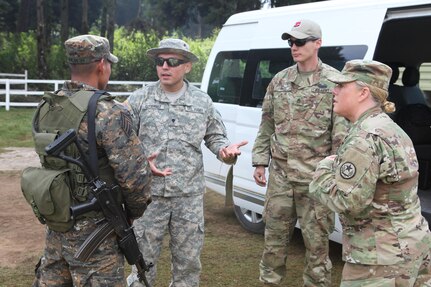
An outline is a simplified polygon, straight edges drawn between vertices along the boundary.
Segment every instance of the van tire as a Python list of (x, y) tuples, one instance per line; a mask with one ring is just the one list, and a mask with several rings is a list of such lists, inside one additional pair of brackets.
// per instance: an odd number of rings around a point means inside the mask
[(234, 205), (234, 212), (236, 216), (242, 227), (248, 231), (253, 233), (262, 234), (264, 233), (265, 225), (262, 218), (262, 215), (246, 209), (236, 205)]

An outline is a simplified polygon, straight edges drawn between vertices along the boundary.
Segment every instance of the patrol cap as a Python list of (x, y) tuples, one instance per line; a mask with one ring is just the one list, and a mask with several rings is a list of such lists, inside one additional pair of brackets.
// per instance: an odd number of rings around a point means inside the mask
[(64, 44), (65, 46), (68, 62), (71, 64), (86, 64), (97, 61), (103, 58), (108, 60), (112, 63), (118, 63), (118, 58), (110, 52), (110, 46), (109, 42), (106, 38), (94, 35), (80, 35), (66, 40)]
[(158, 48), (153, 48), (148, 50), (146, 55), (152, 58), (157, 58), (158, 55), (162, 53), (172, 53), (181, 55), (187, 60), (191, 62), (195, 62), (199, 61), (199, 58), (191, 52), (188, 44), (182, 40), (180, 39), (176, 39), (170, 38), (168, 39), (160, 40)]
[(296, 22), (293, 26), (291, 30), (282, 34), (281, 37), (283, 40), (287, 40), (292, 37), (296, 38), (297, 39), (305, 39), (311, 37), (315, 37), (313, 38), (320, 39), (322, 36), (321, 29), (319, 25), (313, 21), (305, 19)]
[(377, 61), (367, 60), (351, 60), (346, 63), (341, 73), (342, 74), (331, 74), (328, 78), (331, 82), (338, 83), (344, 83), (356, 81), (361, 81), (369, 85), (388, 91), (388, 87), (389, 83), (392, 73), (392, 69), (387, 65)]

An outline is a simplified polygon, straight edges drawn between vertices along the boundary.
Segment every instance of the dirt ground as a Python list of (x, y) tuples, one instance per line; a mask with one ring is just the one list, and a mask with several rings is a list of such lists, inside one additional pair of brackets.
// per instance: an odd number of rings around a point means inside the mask
[(38, 158), (33, 148), (14, 148), (12, 149), (6, 149), (4, 153), (0, 153), (0, 241), (0, 267), (13, 267), (33, 257), (38, 256), (42, 252), (44, 244), (44, 226), (40, 224), (32, 212), (30, 207), (25, 200), (21, 192), (20, 185), (20, 174), (22, 169), (28, 166), (38, 166), (39, 162)]

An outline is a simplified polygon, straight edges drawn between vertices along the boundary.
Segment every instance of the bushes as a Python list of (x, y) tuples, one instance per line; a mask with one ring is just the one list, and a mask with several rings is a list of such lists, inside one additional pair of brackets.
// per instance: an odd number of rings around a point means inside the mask
[(113, 80), (141, 80), (152, 81), (157, 79), (157, 75), (154, 68), (154, 64), (152, 62), (146, 55), (146, 51), (149, 49), (157, 46), (159, 41), (155, 34), (145, 34), (141, 32), (134, 32), (127, 34), (126, 30), (122, 28), (115, 30), (114, 43), (114, 49), (113, 53), (119, 58), (119, 62), (113, 66), (111, 78)]
[(15, 34), (3, 32), (0, 32), (0, 73), (15, 73), (22, 74), (26, 70), (28, 70), (29, 76), (31, 78), (36, 76), (37, 68), (37, 53), (36, 38), (34, 33), (21, 33)]
[[(156, 73), (153, 62), (146, 55), (146, 51), (151, 48), (157, 47), (160, 39), (155, 32), (150, 33), (146, 33), (138, 31), (130, 32), (123, 28), (120, 28), (115, 31), (114, 42), (114, 49), (113, 53), (119, 58), (118, 64), (114, 65), (112, 71), (111, 80), (123, 80), (150, 81), (158, 79)], [(28, 69), (29, 79), (37, 79), (37, 52), (36, 35), (32, 32), (16, 34), (0, 32), (0, 73), (22, 73)], [(190, 45), (191, 51), (199, 57), (200, 61), (194, 64), (193, 69), (187, 77), (190, 82), (200, 82), (210, 52), (215, 40), (218, 31), (215, 31), (212, 36), (208, 38), (195, 40), (190, 38), (180, 37)], [(47, 62), (50, 79), (69, 79), (69, 74), (63, 45), (57, 37), (53, 37)], [(179, 37), (176, 35), (167, 35), (162, 38), (173, 37)]]
[(193, 68), (191, 72), (187, 75), (187, 79), (192, 82), (201, 82), (202, 77), (208, 58), (215, 41), (218, 31), (215, 31), (211, 37), (203, 39), (198, 39), (194, 40), (190, 39), (184, 39), (190, 46), (191, 51), (199, 58), (199, 62), (193, 64)]

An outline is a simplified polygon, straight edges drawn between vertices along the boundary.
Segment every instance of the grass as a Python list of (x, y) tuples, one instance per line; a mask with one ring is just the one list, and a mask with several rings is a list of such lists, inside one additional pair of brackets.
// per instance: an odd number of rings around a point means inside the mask
[(36, 109), (34, 108), (11, 108), (8, 112), (4, 108), (0, 108), (0, 149), (7, 147), (33, 147), (33, 141), (31, 133), (31, 124), (33, 115)]
[[(258, 266), (262, 251), (263, 239), (262, 235), (249, 233), (240, 227), (231, 208), (225, 207), (223, 197), (212, 191), (205, 193), (205, 210), (206, 230), (204, 248), (201, 258), (203, 270), (201, 276), (201, 287), (258, 287), (262, 286), (258, 279)], [(302, 286), (302, 274), (305, 250), (300, 232), (296, 229), (289, 251), (287, 267), (287, 277), (281, 286)], [(17, 268), (0, 268), (0, 287), (19, 287), (30, 286), (34, 276), (33, 270), (38, 258), (32, 257)], [(168, 236), (167, 234), (158, 268), (158, 274), (157, 281), (154, 287), (164, 287), (169, 285), (170, 279), (170, 256), (168, 250)], [(339, 286), (342, 268), (341, 253), (341, 245), (331, 242), (331, 257), (333, 264), (333, 287)], [(126, 266), (126, 274), (130, 273), (130, 266)]]
[[(263, 245), (263, 236), (259, 234), (252, 234), (241, 228), (235, 217), (232, 208), (224, 206), (224, 198), (214, 192), (210, 191), (205, 194), (205, 240), (203, 252), (201, 258), (203, 270), (201, 276), (201, 287), (253, 287), (262, 286), (258, 279), (259, 272), (258, 267)], [(0, 128), (0, 149), (6, 147), (29, 147), (33, 146), (31, 135), (31, 120), (35, 109), (20, 108), (7, 111), (0, 109), (0, 120), (2, 124)], [(305, 250), (300, 232), (296, 230), (289, 249), (287, 268), (287, 277), (281, 286), (302, 286), (302, 275)], [(33, 270), (38, 258), (30, 257), (16, 268), (8, 268), (0, 267), (0, 287), (19, 287), (30, 286), (34, 277)], [(168, 286), (170, 281), (170, 256), (168, 250), (168, 238), (166, 238), (158, 268), (158, 278), (155, 287), (161, 287)], [(341, 259), (341, 245), (331, 242), (331, 257), (333, 264), (333, 286), (339, 286), (343, 263)], [(126, 273), (130, 273), (130, 266), (126, 266)]]

